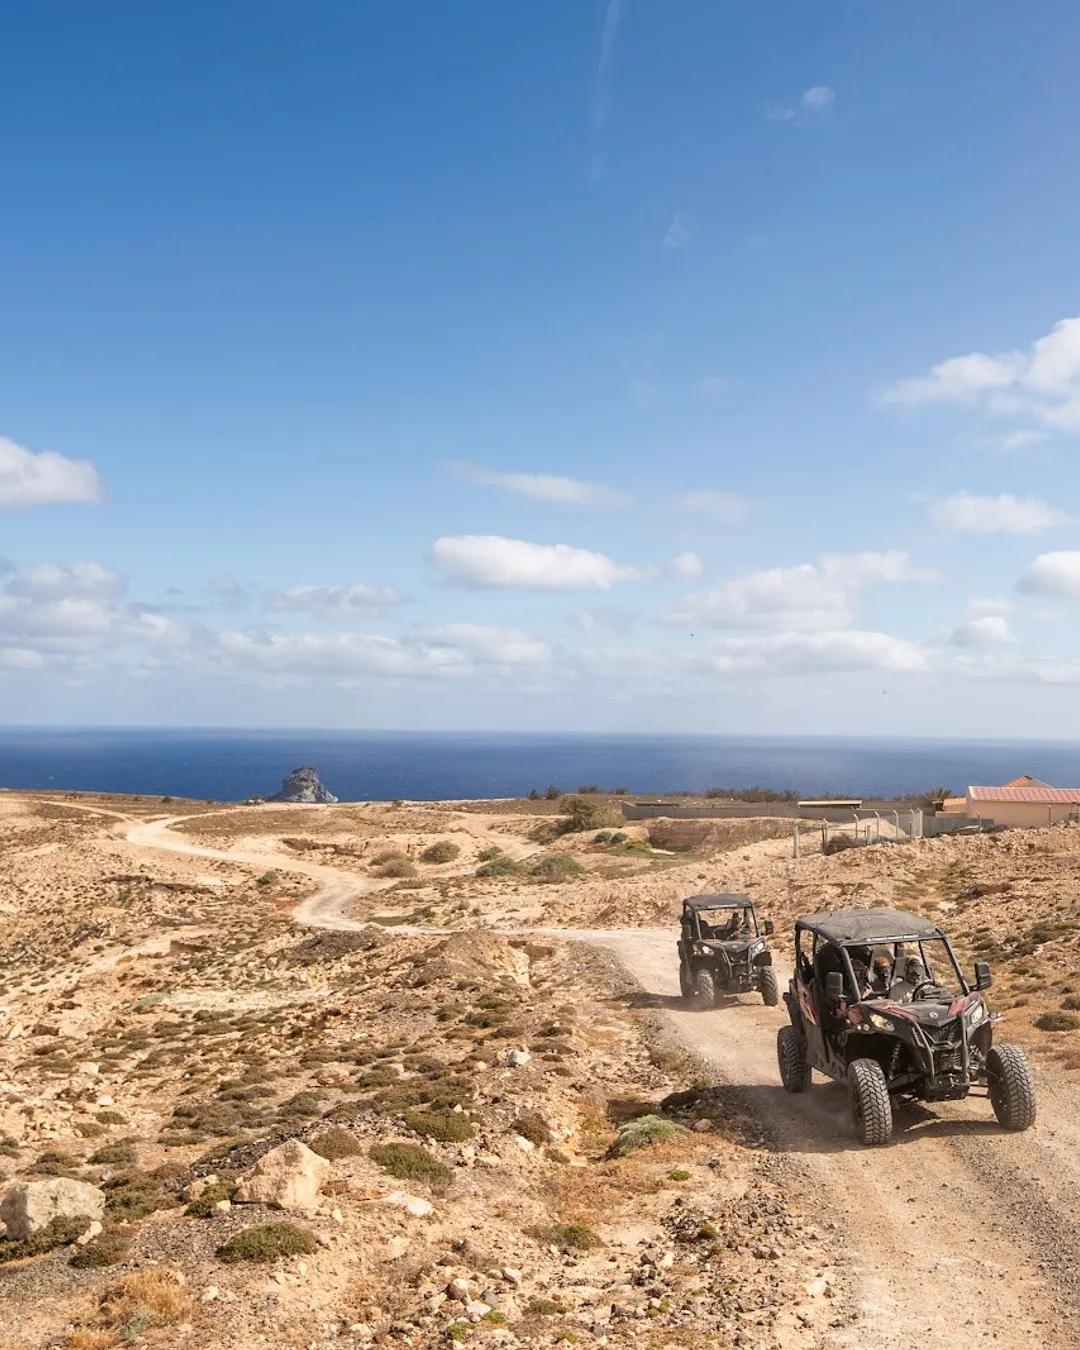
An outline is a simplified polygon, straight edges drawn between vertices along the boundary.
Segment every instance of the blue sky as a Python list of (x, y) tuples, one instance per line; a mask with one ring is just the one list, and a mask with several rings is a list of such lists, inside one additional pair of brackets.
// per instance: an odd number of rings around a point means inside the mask
[(4, 25), (0, 251), (0, 722), (880, 733), (1076, 736), (1080, 617), (1080, 286), (1075, 249), (1080, 147), (1073, 95), (1080, 9), (1049, 0), (1023, 19), (1006, 3), (738, 3), (554, 0), (542, 5), (396, 3), (55, 3), (13, 11)]

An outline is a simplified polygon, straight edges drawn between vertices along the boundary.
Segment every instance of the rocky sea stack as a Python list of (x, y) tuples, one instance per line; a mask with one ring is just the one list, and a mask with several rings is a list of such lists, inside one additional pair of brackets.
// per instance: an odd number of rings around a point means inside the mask
[(283, 781), (281, 791), (267, 799), (276, 802), (330, 804), (338, 802), (338, 798), (328, 791), (321, 782), (315, 768), (308, 766), (302, 766), (293, 770)]

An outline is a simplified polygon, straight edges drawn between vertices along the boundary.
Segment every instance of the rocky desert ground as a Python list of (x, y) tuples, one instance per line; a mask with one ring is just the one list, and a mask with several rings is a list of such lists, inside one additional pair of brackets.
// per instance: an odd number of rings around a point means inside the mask
[[(226, 807), (149, 798), (0, 793), (0, 1127), (0, 1345), (16, 1350), (106, 1350), (125, 1345), (225, 1348), (415, 1346), (857, 1347), (1075, 1344), (1080, 1236), (1073, 1199), (1080, 1176), (1080, 829), (1017, 831), (823, 854), (811, 846), (795, 861), (786, 821), (625, 823), (609, 801)], [(842, 1090), (822, 1083), (800, 1099), (780, 1092), (773, 1045), (785, 1013), (749, 995), (702, 1014), (679, 1005), (674, 941), (680, 898), (705, 889), (745, 890), (777, 925), (776, 956), (785, 978), (794, 915), (844, 905), (890, 904), (932, 916), (951, 931), (965, 961), (991, 960), (1001, 1037), (1024, 1044), (1037, 1070), (1041, 1117), (1029, 1135), (1005, 1136), (982, 1100), (906, 1113), (892, 1148), (864, 1151), (851, 1138)]]

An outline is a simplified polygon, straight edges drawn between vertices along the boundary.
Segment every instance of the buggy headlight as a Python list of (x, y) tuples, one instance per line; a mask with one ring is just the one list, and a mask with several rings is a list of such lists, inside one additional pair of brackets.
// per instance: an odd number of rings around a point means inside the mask
[(981, 1024), (986, 1020), (988, 1015), (986, 1005), (980, 1000), (969, 1012), (969, 1027), (973, 1029)]
[(868, 1018), (872, 1025), (884, 1031), (891, 1032), (895, 1030), (894, 1023), (886, 1017), (874, 1012), (869, 1012)]

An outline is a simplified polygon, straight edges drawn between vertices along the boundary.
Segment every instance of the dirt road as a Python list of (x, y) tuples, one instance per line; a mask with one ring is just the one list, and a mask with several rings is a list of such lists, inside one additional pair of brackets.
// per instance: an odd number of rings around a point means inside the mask
[[(721, 1083), (750, 1108), (774, 1150), (786, 1156), (803, 1202), (819, 1200), (818, 1221), (826, 1229), (835, 1224), (837, 1268), (845, 1270), (860, 1315), (854, 1325), (831, 1330), (817, 1345), (826, 1350), (858, 1345), (863, 1350), (951, 1350), (960, 1345), (992, 1344), (1005, 1350), (1043, 1346), (1080, 1347), (1080, 1223), (1076, 1198), (1080, 1191), (1080, 1095), (1074, 1086), (1047, 1073), (1039, 1074), (1039, 1119), (1034, 1129), (1020, 1136), (1001, 1132), (985, 1099), (901, 1112), (894, 1146), (880, 1150), (863, 1149), (852, 1140), (843, 1088), (818, 1080), (806, 1096), (789, 1096), (779, 1086), (774, 1046), (784, 1009), (767, 1009), (751, 995), (708, 1013), (685, 1012), (679, 1005), (673, 933), (666, 930), (601, 931), (539, 930), (567, 940), (594, 942), (609, 949), (640, 985), (642, 1004), (663, 1011), (685, 1044), (710, 1063)], [(278, 854), (220, 851), (195, 844), (169, 831), (176, 819), (132, 825), (125, 834), (132, 845), (300, 873), (319, 881), (321, 889), (294, 912), (298, 922), (322, 928), (349, 929), (364, 926), (346, 916), (347, 905), (384, 884)]]

